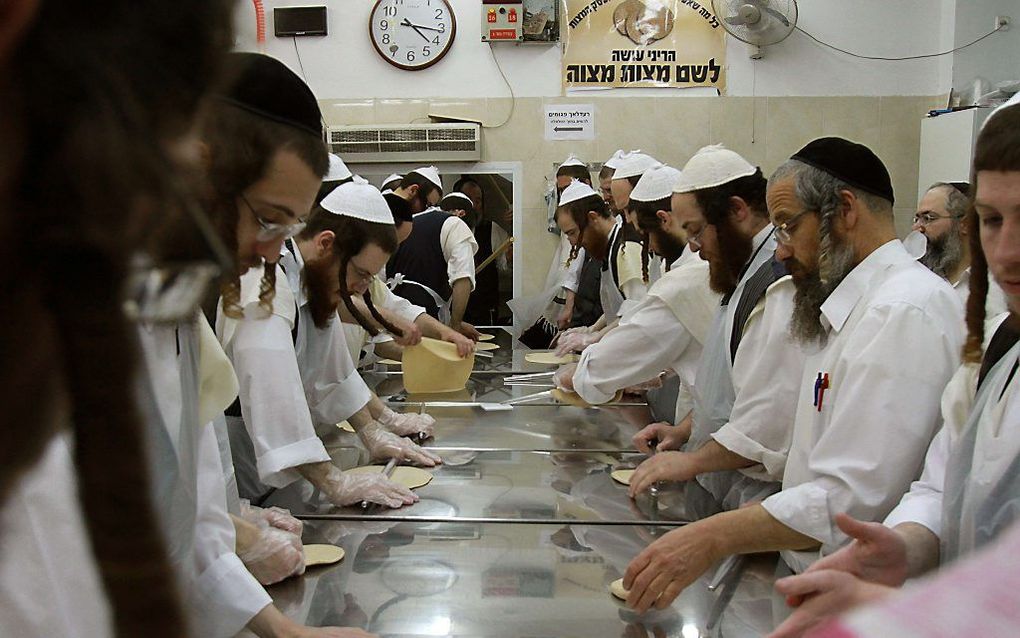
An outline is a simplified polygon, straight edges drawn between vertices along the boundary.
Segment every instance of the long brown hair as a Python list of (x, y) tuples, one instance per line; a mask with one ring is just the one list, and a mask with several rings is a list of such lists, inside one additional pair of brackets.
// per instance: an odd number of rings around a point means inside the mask
[[(320, 206), (316, 206), (309, 218), (306, 226), (299, 236), (299, 240), (310, 240), (323, 231), (330, 231), (334, 234), (333, 255), (340, 261), (339, 276), (341, 299), (348, 311), (363, 328), (373, 337), (379, 334), (379, 329), (366, 319), (353, 303), (346, 281), (347, 267), (352, 257), (356, 255), (367, 245), (375, 245), (390, 256), (397, 250), (398, 244), (395, 228), (392, 224), (383, 224), (332, 213), (324, 209)], [(403, 332), (384, 318), (374, 305), (370, 292), (366, 291), (362, 296), (374, 320), (386, 330), (399, 337), (403, 337)], [(332, 308), (313, 318), (317, 326), (324, 327), (332, 317), (336, 308)]]
[(593, 211), (603, 218), (609, 218), (612, 214), (604, 200), (598, 194), (593, 194), (575, 201), (559, 206), (557, 210), (557, 215), (568, 214), (578, 227), (578, 236), (576, 245), (572, 246), (566, 265), (569, 266), (579, 253), (584, 232), (588, 225), (588, 212)]
[[(1000, 171), (1009, 172), (1020, 171), (1020, 104), (999, 110), (988, 119), (978, 137), (975, 148), (971, 180), (971, 192), (972, 202), (979, 188), (978, 179), (980, 171)], [(964, 361), (978, 364), (983, 356), (984, 328), (989, 275), (986, 257), (981, 244), (979, 219), (972, 205), (965, 219), (968, 231), (971, 253), (969, 294), (966, 306), (966, 322), (968, 333), (963, 352)]]
[[(203, 127), (202, 136), (209, 150), (209, 160), (206, 176), (207, 209), (228, 250), (236, 254), (238, 246), (237, 234), (239, 215), (237, 204), (238, 197), (248, 188), (262, 178), (275, 153), (284, 149), (292, 151), (320, 177), (325, 175), (328, 169), (328, 154), (324, 142), (302, 129), (257, 115), (224, 101), (212, 100)], [(228, 316), (240, 319), (240, 277), (235, 265), (235, 270), (224, 275), (221, 285), (224, 313)], [(266, 267), (260, 287), (259, 302), (264, 309), (271, 312), (275, 286), (276, 268)]]
[(650, 257), (650, 234), (660, 231), (660, 221), (657, 214), (659, 210), (671, 210), (671, 196), (656, 201), (648, 202), (642, 202), (631, 199), (628, 205), (629, 210), (635, 217), (641, 237), (642, 253), (641, 257), (643, 282), (647, 284), (649, 280), (648, 266)]
[(110, 0), (100, 3), (39, 2), (38, 14), (5, 68), (5, 129), (19, 137), (8, 149), (5, 177), (13, 187), (0, 220), (0, 277), (7, 323), (1, 337), (0, 401), (8, 411), (6, 427), (0, 429), (0, 499), (5, 499), (21, 474), (36, 461), (58, 425), (58, 405), (70, 408), (80, 500), (91, 545), (112, 611), (115, 631), (122, 636), (183, 636), (187, 630), (151, 502), (141, 420), (133, 400), (136, 359), (133, 330), (123, 314), (121, 290), (127, 274), (129, 254), (142, 242), (134, 233), (150, 220), (176, 214), (175, 164), (165, 146), (188, 130), (201, 98), (230, 44), (230, 5), (222, 0), (185, 0), (170, 10), (153, 0)]

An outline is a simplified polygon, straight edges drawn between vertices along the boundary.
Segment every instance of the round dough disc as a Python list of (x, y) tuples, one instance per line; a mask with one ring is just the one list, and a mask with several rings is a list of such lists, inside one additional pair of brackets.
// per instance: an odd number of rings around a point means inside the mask
[(389, 359), (378, 359), (378, 363), (385, 365), (390, 365), (401, 366), (403, 362), (397, 360)]
[(356, 433), (353, 427), (348, 421), (344, 421), (336, 425), (340, 430), (351, 433)]
[(491, 351), (499, 349), (499, 345), (494, 343), (483, 342), (475, 343), (475, 351)]
[[(397, 466), (390, 478), (393, 482), (403, 485), (409, 489), (415, 489), (427, 485), (433, 478), (433, 474), (421, 468), (406, 466)], [(379, 465), (357, 467), (346, 471), (346, 472), (363, 474), (376, 473), (381, 473), (385, 468)]]
[(629, 486), (632, 477), (635, 471), (634, 469), (621, 469), (612, 471), (610, 475), (613, 480), (623, 485)]
[[(551, 397), (556, 401), (568, 405), (585, 408), (594, 407), (587, 402), (575, 392), (565, 391), (555, 387), (551, 392)], [(614, 398), (608, 403), (618, 402), (622, 396), (622, 391), (618, 391)]]
[(482, 342), (491, 341), (495, 339), (495, 335), (486, 333), (480, 333), (478, 341)]
[(308, 544), (303, 546), (306, 567), (310, 567), (320, 565), (334, 564), (343, 559), (345, 555), (345, 550), (337, 546), (326, 544)]
[(576, 354), (570, 354), (562, 356), (557, 356), (553, 351), (538, 351), (536, 352), (530, 352), (525, 354), (525, 361), (532, 363), (550, 365), (559, 365), (576, 362), (580, 359)]
[(609, 590), (613, 596), (621, 600), (626, 600), (629, 594), (628, 590), (624, 589), (623, 582), (623, 577), (610, 583)]

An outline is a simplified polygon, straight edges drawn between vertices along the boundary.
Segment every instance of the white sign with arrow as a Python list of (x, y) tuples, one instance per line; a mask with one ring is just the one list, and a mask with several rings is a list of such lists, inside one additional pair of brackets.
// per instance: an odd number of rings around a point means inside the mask
[(545, 106), (545, 137), (546, 141), (569, 140), (595, 140), (595, 109), (593, 104), (555, 104)]

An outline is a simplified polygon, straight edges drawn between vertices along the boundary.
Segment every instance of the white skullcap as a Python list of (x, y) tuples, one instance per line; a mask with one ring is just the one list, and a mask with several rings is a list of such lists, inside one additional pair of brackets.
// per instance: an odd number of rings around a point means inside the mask
[(322, 208), (334, 214), (382, 224), (394, 224), (394, 220), (388, 204), (380, 192), (363, 178), (355, 177), (352, 181), (338, 186), (325, 197), (320, 204)]
[(633, 151), (628, 153), (624, 153), (617, 160), (615, 164), (616, 169), (612, 179), (623, 179), (635, 176), (641, 175), (650, 168), (661, 166), (662, 163), (650, 156), (639, 151)]
[(757, 168), (738, 154), (720, 145), (711, 145), (702, 148), (691, 158), (683, 168), (681, 177), (674, 189), (674, 193), (685, 193), (718, 186), (732, 181), (738, 178), (756, 174)]
[(629, 201), (652, 202), (671, 197), (674, 189), (681, 177), (681, 170), (665, 165), (646, 170), (630, 194)]
[(392, 181), (397, 180), (402, 180), (404, 176), (399, 174), (393, 173), (395, 174), (391, 174), (382, 181), (382, 184), (386, 184)]
[(577, 179), (573, 179), (569, 185), (562, 191), (558, 205), (562, 206), (585, 198), (597, 194), (589, 185)]
[(572, 152), (561, 165), (557, 169), (561, 169), (565, 167), (574, 166), (587, 167), (587, 165), (582, 161)]
[[(619, 149), (607, 160), (604, 162), (603, 167), (613, 169), (615, 170), (617, 168), (619, 160), (624, 157), (625, 153), (622, 149)], [(634, 152), (640, 152), (639, 150)]]
[(437, 167), (433, 166), (427, 166), (415, 169), (410, 172), (416, 173), (424, 177), (441, 189), (443, 188), (442, 182)]
[(463, 199), (470, 208), (464, 210), (474, 210), (474, 202), (468, 196), (463, 193), (457, 191), (446, 194), (440, 201), (440, 203), (451, 198), (456, 199)]
[(325, 182), (338, 181), (347, 179), (352, 177), (352, 173), (340, 157), (337, 154), (329, 153), (329, 168), (327, 174), (323, 180)]

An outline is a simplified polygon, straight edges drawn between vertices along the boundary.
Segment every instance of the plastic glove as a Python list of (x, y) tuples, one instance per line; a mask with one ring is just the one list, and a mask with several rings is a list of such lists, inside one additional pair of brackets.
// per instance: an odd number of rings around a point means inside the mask
[(330, 502), (339, 506), (348, 506), (366, 501), (396, 508), (417, 502), (419, 498), (407, 488), (390, 480), (382, 474), (359, 474), (343, 473), (335, 466), (330, 465), (328, 476), (319, 487)]
[(399, 436), (405, 436), (423, 434), (426, 438), (434, 435), (435, 418), (427, 414), (407, 413), (397, 413), (386, 406), (377, 420), (387, 430)]
[(240, 499), (240, 517), (258, 526), (259, 520), (263, 520), (270, 526), (294, 534), (300, 539), (303, 532), (303, 523), (292, 516), (288, 510), (279, 507), (263, 508), (251, 505), (247, 499)]
[(303, 574), (305, 570), (304, 555), (300, 538), (293, 534), (271, 526), (261, 517), (255, 525), (259, 529), (256, 540), (243, 549), (239, 548), (238, 556), (249, 570), (262, 585), (269, 585), (279, 582), (293, 575)]
[(590, 345), (598, 341), (598, 334), (591, 332), (576, 332), (567, 334), (559, 339), (555, 354), (558, 356), (563, 356), (572, 352), (581, 352)]
[(395, 458), (400, 462), (406, 461), (431, 468), (442, 461), (440, 457), (424, 449), (412, 442), (387, 430), (377, 422), (373, 421), (358, 431), (358, 436), (369, 452), (373, 460)]
[(574, 391), (573, 376), (577, 368), (577, 364), (567, 364), (562, 366), (553, 374), (552, 381), (557, 388), (564, 390)]

